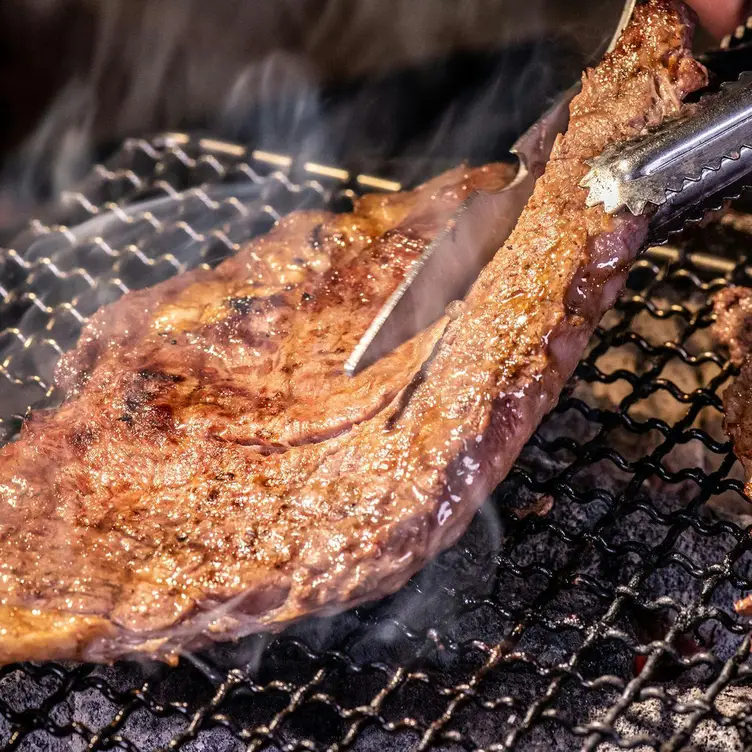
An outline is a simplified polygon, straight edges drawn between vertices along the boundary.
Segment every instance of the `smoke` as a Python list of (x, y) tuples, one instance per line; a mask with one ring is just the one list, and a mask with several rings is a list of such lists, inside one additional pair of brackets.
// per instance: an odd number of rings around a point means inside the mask
[[(419, 140), (403, 129), (421, 108), (390, 97), (388, 64), (395, 62), (423, 71), (411, 84), (420, 91), (447, 71), (433, 66), (443, 43), (462, 48), (466, 28), (483, 26), (489, 44), (524, 42), (521, 13), (500, 2), (492, 3), (502, 19), (482, 15), (480, 1), (440, 15), (447, 4), (393, 3), (388, 13), (394, 34), (378, 36), (375, 31), (386, 15), (383, 2), (350, 3), (316, 3), (319, 15), (300, 16), (300, 4), (278, 2), (279, 16), (268, 3), (213, 3), (214, 17), (199, 2), (138, 4), (131, 17), (124, 3), (112, 0), (97, 11), (97, 40), (88, 71), (72, 77), (58, 93), (35, 130), (14, 155), (2, 179), (28, 204), (70, 188), (88, 170), (102, 143), (165, 128), (201, 123), (213, 133), (298, 153), (348, 158), (348, 146), (363, 147), (362, 132), (370, 134), (375, 156), (419, 155), (427, 161), (503, 150), (503, 142), (483, 143), (520, 130), (542, 101), (535, 94), (556, 85), (540, 46), (527, 55), (493, 57), (479, 85), (460, 82), (457, 97), (441, 102)], [(544, 523), (541, 535), (507, 537), (507, 519), (496, 512), (510, 501), (535, 502), (519, 475), (505, 484), (503, 503), (486, 505), (459, 546), (430, 564), (407, 588), (380, 603), (329, 619), (309, 620), (297, 625), (266, 655), (268, 637), (251, 638), (235, 646), (218, 645), (200, 656), (186, 654), (168, 689), (182, 703), (201, 687), (219, 684), (231, 666), (254, 678), (263, 660), (302, 687), (315, 661), (292, 651), (296, 639), (323, 652), (342, 649), (359, 662), (429, 665), (433, 674), (466, 669), (459, 645), (498, 644), (510, 631), (518, 614), (539, 596), (545, 578), (525, 577), (525, 561), (539, 562), (542, 571), (558, 572), (568, 553), (566, 542)], [(203, 200), (194, 196), (178, 203), (168, 198), (140, 206), (125, 226), (107, 214), (71, 231), (79, 253), (107, 252), (100, 247), (127, 248), (133, 262), (117, 268), (119, 279), (134, 287), (156, 282), (169, 253), (188, 267), (202, 259), (206, 240), (166, 233), (133, 250), (125, 234), (139, 234), (146, 213), (167, 228), (185, 222), (208, 238), (218, 227), (231, 242), (246, 237), (245, 215), (206, 216)], [(188, 724), (181, 715), (151, 716), (144, 710), (129, 717), (122, 735), (144, 749), (168, 742)], [(63, 718), (98, 730), (110, 722), (117, 709), (100, 693), (80, 683), (67, 698)], [(578, 648), (574, 636), (539, 627), (526, 630), (524, 648), (548, 667), (566, 663)], [(475, 702), (467, 712), (480, 744), (498, 742), (519, 719)], [(606, 512), (597, 500), (585, 507), (560, 499), (550, 515), (577, 535), (589, 530)], [(18, 670), (4, 679), (3, 694), (24, 709), (39, 707), (47, 695)], [(160, 669), (146, 663), (95, 670), (110, 683), (139, 686), (148, 678), (159, 686)], [(728, 553), (723, 541), (686, 538), (679, 543), (686, 559), (717, 567)], [(380, 75), (380, 86), (353, 94), (357, 107), (349, 108), (345, 95), (332, 106), (329, 89), (343, 75)], [(569, 700), (571, 717), (582, 722), (601, 717), (609, 700), (577, 688)], [(525, 697), (536, 690), (535, 679), (514, 668), (495, 677), (497, 696)], [(446, 691), (427, 703), (408, 687), (399, 700), (413, 705), (393, 711), (396, 716), (440, 716), (446, 705)], [(619, 722), (625, 739), (677, 719), (651, 707)], [(619, 535), (656, 546), (663, 531), (652, 522), (628, 517)], [(660, 572), (650, 584), (651, 594), (687, 593), (691, 587), (679, 572)], [(548, 607), (555, 614), (582, 614), (585, 588), (575, 580), (570, 591)], [(626, 581), (627, 562), (593, 560), (596, 581), (617, 585)], [(532, 33), (546, 37), (549, 24), (541, 1), (528, 3)], [(600, 668), (630, 679), (631, 655), (625, 649)], [(542, 430), (560, 437), (573, 430), (572, 414), (554, 415)], [(719, 629), (714, 641), (718, 654), (732, 656), (742, 638)], [(366, 727), (355, 743), (357, 749), (386, 749), (376, 727)], [(72, 249), (36, 251), (64, 270), (74, 266)], [(568, 463), (547, 465), (530, 450), (521, 462), (559, 476)], [(261, 189), (251, 185), (241, 200), (249, 215), (260, 212)], [(667, 509), (677, 496), (676, 488), (647, 488)], [(508, 557), (523, 572), (498, 578), (500, 557)], [(206, 749), (220, 749), (221, 728), (206, 729)], [(34, 369), (47, 374), (57, 353), (47, 349)], [(23, 405), (37, 398), (3, 389), (3, 398)], [(87, 313), (107, 301), (104, 285), (95, 289)], [(43, 302), (50, 281), (40, 277), (30, 289)], [(721, 608), (739, 594), (728, 584), (717, 600)], [(604, 485), (604, 477), (595, 473), (578, 479), (583, 486)], [(671, 685), (679, 697), (695, 699), (699, 689)], [(259, 693), (239, 700), (248, 708), (265, 701)], [(55, 0), (34, 3), (40, 13), (49, 12)], [(11, 736), (0, 714), (0, 743)], [(367, 681), (342, 683), (354, 694)], [(566, 744), (552, 735), (537, 746)], [(218, 188), (208, 198), (219, 203), (227, 198)], [(20, 328), (32, 330), (34, 307)], [(25, 342), (17, 341), (12, 355), (23, 353)], [(363, 705), (374, 699), (365, 688)], [(486, 597), (500, 606), (488, 609)], [(590, 597), (591, 608), (603, 605)], [(502, 25), (505, 34), (492, 39)]]
[(273, 107), (262, 108), (258, 115), (258, 130), (261, 135), (259, 142), (266, 146), (271, 140), (270, 135), (284, 133), (284, 139), (295, 146), (296, 150), (314, 154), (323, 135), (317, 126), (323, 118), (320, 88), (310, 69), (300, 57), (284, 51), (274, 51), (262, 60), (251, 62), (238, 73), (222, 103), (216, 122), (216, 130), (233, 140), (244, 140), (249, 107), (256, 99), (266, 102), (275, 102)]
[(3, 176), (3, 182), (14, 186), (17, 200), (24, 206), (33, 205), (40, 196), (49, 193), (57, 195), (83, 176), (92, 163), (92, 128), (94, 113), (94, 100), (92, 88), (80, 80), (73, 80), (58, 94), (35, 132), (11, 158)]
[(64, 79), (34, 127), (6, 159), (0, 175), (0, 196), (27, 210), (73, 186), (97, 158), (128, 136), (142, 136), (159, 131), (192, 128), (268, 148), (340, 163), (366, 158), (374, 164), (403, 159), (439, 159), (438, 170), (467, 157), (477, 161), (498, 158), (518, 132), (538, 114), (546, 99), (568, 83), (608, 24), (602, 22), (608, 3), (593, 3), (593, 12), (573, 13), (557, 0), (532, 0), (524, 5), (508, 0), (419, 3), (403, 0), (391, 2), (387, 13), (381, 0), (258, 0), (252, 3), (230, 0), (207, 3), (185, 0), (13, 0), (15, 24), (33, 27), (68, 10), (71, 24), (57, 32), (70, 37), (83, 61), (49, 60), (46, 66)]

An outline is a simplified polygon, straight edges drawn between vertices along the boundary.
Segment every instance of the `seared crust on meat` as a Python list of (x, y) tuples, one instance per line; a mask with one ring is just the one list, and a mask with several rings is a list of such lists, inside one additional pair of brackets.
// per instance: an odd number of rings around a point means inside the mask
[(724, 412), (724, 429), (733, 442), (735, 452), (743, 467), (746, 480), (745, 489), (746, 495), (752, 497), (752, 359), (748, 356), (742, 366), (739, 374), (726, 390), (723, 396)]
[(281, 626), (310, 613), (327, 613), (397, 590), (425, 561), (456, 541), (490, 490), (506, 475), (525, 441), (555, 402), (603, 311), (613, 303), (646, 233), (646, 218), (606, 216), (600, 208), (585, 208), (584, 160), (678, 112), (683, 95), (705, 84), (705, 72), (688, 54), (690, 27), (682, 7), (667, 0), (653, 0), (639, 8), (616, 50), (583, 78), (583, 91), (573, 102), (570, 129), (555, 145), (552, 158), (512, 236), (482, 273), (451, 321), (445, 317), (353, 381), (343, 375), (344, 360), (385, 296), (471, 188), (500, 186), (509, 176), (500, 166), (447, 173), (412, 193), (363, 199), (352, 214), (335, 216), (308, 212), (292, 216), (213, 271), (199, 270), (129, 296), (95, 315), (76, 349), (61, 364), (58, 380), (69, 396), (59, 409), (32, 417), (19, 439), (0, 452), (0, 661), (48, 657), (108, 660), (136, 650), (165, 658), (177, 648)]
[(716, 319), (712, 328), (712, 333), (716, 341), (727, 348), (731, 359), (740, 369), (740, 373), (723, 393), (724, 413), (724, 429), (733, 442), (735, 452), (743, 467), (747, 481), (744, 489), (748, 496), (752, 496), (752, 358), (749, 354), (752, 350), (752, 289), (733, 285), (719, 291), (713, 298), (713, 308)]
[(711, 332), (715, 340), (728, 349), (731, 360), (737, 365), (742, 364), (752, 348), (752, 289), (734, 285), (721, 289), (713, 298), (713, 310), (715, 317)]

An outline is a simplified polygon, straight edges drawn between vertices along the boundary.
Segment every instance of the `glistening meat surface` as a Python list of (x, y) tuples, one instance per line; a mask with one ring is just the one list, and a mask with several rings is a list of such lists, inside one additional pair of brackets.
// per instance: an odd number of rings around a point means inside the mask
[(68, 394), (61, 408), (32, 417), (19, 439), (0, 452), (0, 661), (60, 657), (106, 660), (134, 651), (165, 657), (178, 648), (280, 626), (307, 614), (329, 612), (395, 591), (431, 557), (457, 540), (491, 489), (506, 475), (524, 443), (560, 394), (603, 311), (613, 303), (646, 233), (646, 220), (585, 208), (584, 160), (678, 113), (683, 95), (705, 84), (705, 73), (688, 52), (690, 27), (682, 5), (653, 0), (639, 8), (616, 50), (583, 77), (583, 91), (572, 104), (572, 119), (512, 236), (481, 275), (461, 306), (352, 382), (342, 374), (346, 356), (400, 276), (472, 187), (498, 187), (509, 178), (505, 167), (451, 171), (413, 193), (363, 199), (351, 215), (304, 213), (293, 216), (213, 271), (200, 270), (128, 296), (97, 314), (59, 368), (59, 382)]
[(714, 313), (716, 317), (712, 331), (717, 342), (728, 348), (731, 359), (740, 369), (740, 373), (723, 394), (724, 412), (724, 428), (734, 444), (734, 451), (742, 464), (747, 481), (745, 489), (748, 496), (752, 495), (752, 355), (752, 289), (733, 285), (720, 291), (714, 298)]

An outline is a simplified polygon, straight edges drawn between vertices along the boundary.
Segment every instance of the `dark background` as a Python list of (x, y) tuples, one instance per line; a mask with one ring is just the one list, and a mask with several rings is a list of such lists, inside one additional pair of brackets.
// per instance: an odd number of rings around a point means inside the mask
[(512, 141), (539, 113), (556, 92), (568, 85), (609, 32), (621, 4), (614, 0), (214, 0), (4, 0), (0, 5), (0, 231), (77, 181), (95, 160), (102, 158), (126, 137), (148, 135), (163, 130), (198, 129), (272, 150), (301, 153), (318, 161), (404, 177), (406, 172), (431, 172), (463, 159), (478, 162), (502, 157)]

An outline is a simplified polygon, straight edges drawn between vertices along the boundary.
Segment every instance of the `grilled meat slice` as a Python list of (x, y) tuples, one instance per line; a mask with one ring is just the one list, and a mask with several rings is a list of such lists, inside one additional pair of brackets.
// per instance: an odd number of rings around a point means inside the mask
[(740, 373), (723, 393), (724, 413), (724, 429), (733, 442), (735, 452), (742, 465), (747, 479), (745, 490), (748, 496), (752, 496), (752, 357), (749, 353), (752, 349), (752, 289), (733, 285), (722, 290), (714, 296), (713, 307), (716, 319), (712, 328), (713, 335), (717, 342), (727, 348), (732, 361), (740, 368)]
[(731, 285), (718, 292), (713, 298), (713, 310), (715, 318), (711, 331), (714, 339), (720, 344), (728, 349), (731, 360), (737, 365), (741, 365), (752, 348), (752, 289), (735, 285)]
[(744, 362), (738, 376), (725, 391), (723, 396), (724, 410), (724, 429), (733, 442), (734, 450), (742, 465), (746, 479), (745, 493), (752, 498), (752, 360), (748, 357)]
[(690, 26), (682, 6), (664, 0), (641, 5), (615, 52), (583, 77), (583, 91), (572, 104), (572, 119), (512, 236), (480, 276), (464, 303), (352, 382), (342, 374), (345, 357), (397, 280), (473, 185), (498, 186), (508, 175), (499, 167), (449, 173), (411, 194), (364, 198), (350, 215), (307, 213), (292, 216), (214, 271), (197, 271), (130, 295), (94, 316), (75, 351), (62, 362), (58, 379), (69, 395), (60, 409), (32, 417), (18, 440), (0, 452), (0, 660), (61, 657), (109, 660), (136, 650), (163, 658), (180, 648), (276, 627), (311, 613), (327, 613), (395, 591), (431, 557), (457, 540), (491, 489), (507, 474), (515, 458), (568, 379), (600, 316), (613, 303), (646, 233), (646, 219), (585, 208), (584, 160), (678, 112), (683, 95), (705, 83), (705, 72), (688, 54)]

